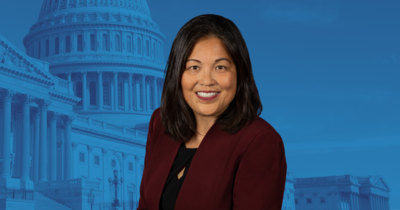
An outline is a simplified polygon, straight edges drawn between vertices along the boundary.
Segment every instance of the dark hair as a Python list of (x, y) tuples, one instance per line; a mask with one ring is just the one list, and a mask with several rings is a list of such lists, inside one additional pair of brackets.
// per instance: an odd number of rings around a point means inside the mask
[(196, 42), (201, 38), (216, 37), (220, 39), (234, 62), (237, 70), (237, 88), (235, 97), (226, 110), (220, 115), (216, 121), (220, 126), (220, 130), (233, 134), (256, 119), (262, 113), (262, 106), (258, 91), (253, 76), (249, 53), (244, 40), (237, 26), (230, 20), (221, 16), (212, 14), (204, 14), (196, 17), (192, 19), (183, 26), (175, 37), (168, 59), (166, 69), (160, 108), (162, 121), (165, 131), (174, 141), (187, 142), (196, 133), (196, 121), (193, 111), (185, 101), (183, 96), (181, 82), (182, 75), (185, 68), (186, 62)]

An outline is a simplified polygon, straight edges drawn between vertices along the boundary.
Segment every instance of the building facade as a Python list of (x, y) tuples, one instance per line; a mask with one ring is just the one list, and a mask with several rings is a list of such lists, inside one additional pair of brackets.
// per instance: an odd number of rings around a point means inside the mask
[(51, 198), (68, 209), (135, 209), (139, 198), (139, 188), (143, 170), (148, 121), (154, 109), (159, 106), (163, 82), (164, 62), (163, 50), (166, 37), (160, 32), (159, 27), (151, 18), (149, 9), (145, 0), (44, 0), (37, 21), (23, 40), (27, 53), (22, 52), (0, 35), (0, 131), (1, 137), (0, 152), (0, 209), (32, 209), (43, 201), (36, 199), (44, 195)]
[(295, 190), (295, 202), (296, 210), (390, 210), (389, 205), (389, 195), (390, 189), (387, 183), (382, 176), (368, 176), (364, 177), (360, 176), (345, 175), (341, 176), (330, 176), (322, 177), (300, 178), (296, 178), (294, 186)]
[(287, 172), (286, 179), (285, 188), (282, 206), (281, 210), (295, 210), (295, 194), (294, 183), (297, 181), (295, 181), (293, 173), (289, 172)]

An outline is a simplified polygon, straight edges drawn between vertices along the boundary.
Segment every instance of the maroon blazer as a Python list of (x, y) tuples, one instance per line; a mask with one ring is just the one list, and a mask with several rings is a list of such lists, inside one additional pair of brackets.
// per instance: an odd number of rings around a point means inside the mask
[[(285, 184), (287, 168), (283, 143), (280, 136), (271, 125), (260, 117), (251, 124), (243, 128), (235, 134), (231, 135), (219, 130), (219, 125), (214, 123), (203, 139), (194, 156), (178, 195), (174, 210), (281, 210)], [(147, 142), (143, 175), (141, 180), (139, 205), (137, 210), (158, 210), (162, 192), (168, 175), (181, 144), (173, 141), (165, 134), (160, 117), (160, 109), (158, 108), (153, 113), (151, 117)]]

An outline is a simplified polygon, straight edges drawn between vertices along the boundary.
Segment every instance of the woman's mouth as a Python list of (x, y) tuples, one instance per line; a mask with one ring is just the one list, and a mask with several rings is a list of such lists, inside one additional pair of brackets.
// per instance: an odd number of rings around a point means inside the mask
[(197, 97), (202, 100), (207, 101), (209, 101), (215, 99), (217, 96), (218, 98), (218, 96), (220, 92), (196, 92)]

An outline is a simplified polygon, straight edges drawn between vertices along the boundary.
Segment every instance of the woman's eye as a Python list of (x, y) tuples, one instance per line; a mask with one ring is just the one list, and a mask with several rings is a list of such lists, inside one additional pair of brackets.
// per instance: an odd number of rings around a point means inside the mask
[(188, 68), (191, 69), (197, 70), (199, 67), (197, 66), (192, 66)]
[(224, 66), (217, 66), (217, 69), (226, 69), (226, 67)]

